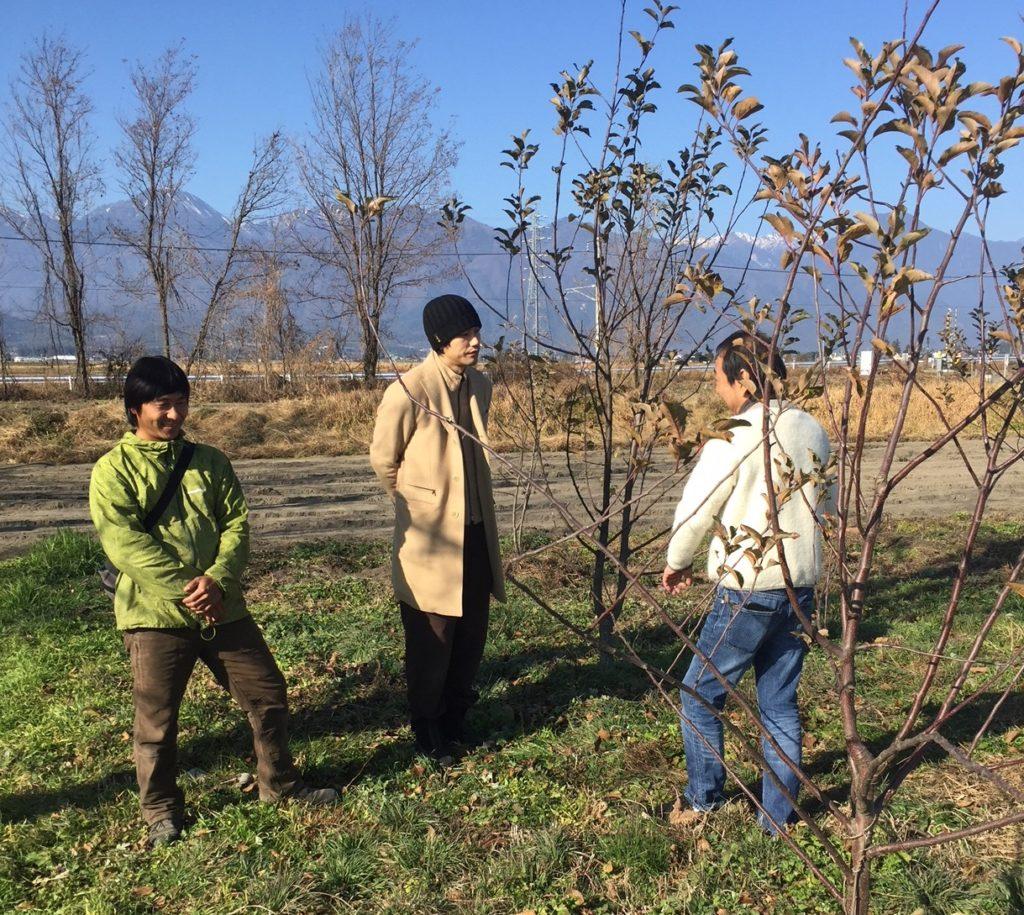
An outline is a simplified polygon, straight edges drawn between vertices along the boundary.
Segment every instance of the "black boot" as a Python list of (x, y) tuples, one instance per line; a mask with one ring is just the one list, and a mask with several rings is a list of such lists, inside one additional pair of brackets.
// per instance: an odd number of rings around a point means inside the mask
[(438, 718), (438, 727), (443, 738), (453, 744), (466, 745), (465, 726), (466, 710), (448, 709)]
[(453, 761), (454, 755), (450, 746), (444, 736), (436, 719), (415, 719), (411, 724), (417, 752), (427, 756), (442, 765), (448, 765)]

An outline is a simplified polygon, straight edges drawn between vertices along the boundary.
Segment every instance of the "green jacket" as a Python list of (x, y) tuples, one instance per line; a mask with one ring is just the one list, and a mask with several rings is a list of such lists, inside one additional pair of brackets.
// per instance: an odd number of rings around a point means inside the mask
[(199, 627), (199, 619), (181, 604), (184, 585), (203, 573), (215, 579), (224, 591), (224, 613), (220, 622), (231, 622), (248, 616), (240, 582), (249, 554), (248, 511), (242, 489), (227, 457), (214, 447), (198, 444), (176, 494), (150, 534), (143, 530), (143, 520), (148, 510), (157, 502), (183, 444), (182, 438), (169, 442), (146, 442), (127, 431), (118, 444), (95, 463), (90, 481), (90, 511), (102, 546), (109, 560), (120, 570), (114, 600), (117, 629)]

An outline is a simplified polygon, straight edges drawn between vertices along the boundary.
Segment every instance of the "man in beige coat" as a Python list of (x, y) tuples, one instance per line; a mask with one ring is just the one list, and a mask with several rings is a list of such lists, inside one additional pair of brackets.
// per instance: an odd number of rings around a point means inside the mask
[(489, 379), (474, 368), (479, 356), (481, 321), (474, 307), (460, 295), (444, 295), (428, 301), (423, 314), (424, 329), (433, 350), (424, 361), (388, 387), (379, 406), (370, 453), (372, 467), (396, 506), (391, 579), (400, 605), (405, 636), (407, 685), (412, 727), (418, 750), (441, 761), (452, 754), (452, 743), (462, 742), (464, 716), (477, 697), (473, 684), (481, 662), (486, 638), (490, 596), (505, 600), (488, 456), (479, 443), (487, 444), (486, 429), (492, 389)]

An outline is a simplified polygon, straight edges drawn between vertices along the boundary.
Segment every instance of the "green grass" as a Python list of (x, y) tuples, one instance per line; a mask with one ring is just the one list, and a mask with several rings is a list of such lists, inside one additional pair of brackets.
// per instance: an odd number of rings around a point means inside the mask
[[(664, 815), (686, 783), (675, 716), (640, 673), (627, 666), (604, 663), (517, 593), (495, 610), (472, 728), (491, 739), (446, 772), (426, 768), (414, 759), (404, 717), (400, 622), (389, 592), (386, 544), (316, 543), (256, 557), (250, 576), (251, 605), (289, 681), (296, 757), (310, 781), (344, 787), (342, 804), (328, 812), (264, 806), (235, 786), (238, 773), (255, 770), (245, 719), (200, 667), (181, 713), (180, 768), (202, 773), (182, 780), (191, 814), (186, 842), (156, 852), (145, 849), (131, 762), (130, 673), (107, 600), (93, 574), (100, 555), (92, 539), (63, 533), (0, 569), (0, 911), (67, 913), (407, 912), (498, 913), (829, 913), (835, 908), (795, 856), (757, 830), (752, 811), (738, 798), (696, 828), (676, 829)], [(862, 720), (869, 739), (882, 742), (890, 735), (924, 660), (899, 648), (925, 648), (936, 633), (960, 522), (946, 526), (905, 524), (889, 530), (865, 630), (865, 640), (883, 640), (862, 655)], [(1000, 913), (1024, 910), (1024, 872), (1014, 860), (1023, 834), (1007, 830), (997, 836), (886, 859), (875, 870), (875, 910), (880, 913)], [(1000, 799), (936, 759), (906, 785), (883, 826), (892, 836), (955, 827), (999, 810)], [(806, 768), (827, 789), (842, 793), (845, 775), (841, 732), (827, 668), (819, 653), (810, 654), (801, 697), (809, 734)], [(1005, 562), (1024, 537), (1024, 527), (1006, 523), (989, 526), (982, 537), (980, 570), (965, 595), (962, 632), (946, 651), (957, 656), (1005, 574)], [(587, 619), (579, 556), (562, 554), (529, 570), (561, 609), (581, 621)], [(621, 622), (642, 655), (661, 666), (671, 663), (677, 648), (669, 630), (632, 607)], [(1013, 733), (1024, 712), (1019, 695), (1008, 702), (978, 750), (981, 758), (1019, 756), (1024, 740)], [(985, 651), (994, 656), (1020, 644), (1024, 631), (1016, 598)], [(797, 837), (816, 862), (826, 858), (805, 829)], [(1020, 785), (1019, 768), (1004, 772)]]

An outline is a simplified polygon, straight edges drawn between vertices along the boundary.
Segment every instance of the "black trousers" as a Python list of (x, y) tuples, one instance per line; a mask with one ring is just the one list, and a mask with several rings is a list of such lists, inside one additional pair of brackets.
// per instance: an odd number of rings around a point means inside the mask
[[(479, 696), (473, 687), (483, 655), (488, 627), (490, 593), (493, 581), (483, 523), (465, 527), (463, 566), (462, 617), (453, 617), (424, 612), (400, 601), (405, 638), (406, 679), (411, 720), (414, 726), (438, 721), (442, 716), (458, 725)], [(438, 575), (446, 571), (438, 568)]]

